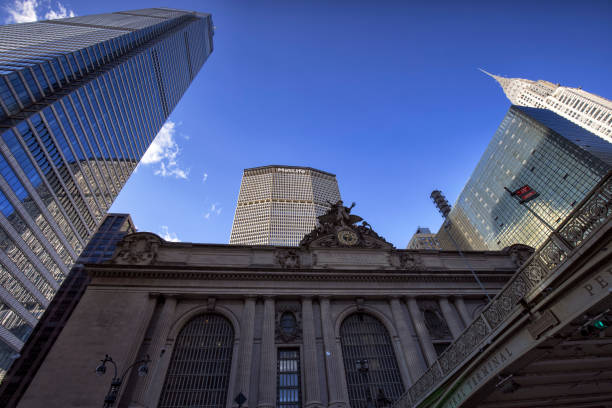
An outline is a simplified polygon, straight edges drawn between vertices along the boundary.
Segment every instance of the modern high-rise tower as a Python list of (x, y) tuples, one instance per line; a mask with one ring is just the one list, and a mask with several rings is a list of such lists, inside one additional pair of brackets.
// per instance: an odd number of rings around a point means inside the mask
[(31, 381), (47, 353), (58, 337), (89, 283), (90, 278), (85, 271), (84, 264), (97, 263), (111, 259), (116, 249), (118, 243), (125, 235), (137, 232), (129, 214), (123, 214), (109, 213), (96, 232), (92, 237), (69, 274), (61, 286), (20, 352), (21, 356), (15, 360), (16, 351), (5, 344), (0, 343), (0, 400), (0, 406), (14, 406)]
[(336, 203), (340, 198), (339, 188), (334, 174), (306, 167), (272, 165), (244, 170), (229, 244), (259, 245), (297, 246), (304, 236), (313, 230), (317, 223), (317, 217), (326, 213), (332, 203)]
[(0, 333), (0, 341), (14, 350), (19, 350), (81, 252), (104, 218), (106, 212), (169, 115), (212, 51), (213, 26), (210, 15), (169, 9), (145, 9), (21, 24), (0, 26)]
[(432, 233), (429, 228), (418, 227), (416, 231), (410, 240), (406, 248), (407, 249), (427, 249), (436, 250), (441, 249), (437, 239), (436, 234)]
[(612, 101), (602, 97), (585, 91), (580, 88), (574, 88), (562, 86), (543, 80), (536, 81), (518, 78), (508, 78), (491, 74), (483, 70), (482, 71), (497, 81), (512, 104), (523, 106), (548, 109), (576, 124), (586, 129), (592, 133), (612, 143)]
[[(504, 118), (447, 218), (452, 225), (445, 229), (446, 223), (439, 230), (437, 237), (443, 249), (455, 250), (455, 246), (449, 234), (462, 249), (481, 250), (497, 250), (515, 244), (524, 244), (537, 248), (552, 233), (549, 227), (556, 228), (612, 168), (612, 143), (607, 142), (549, 110), (517, 106), (512, 106)], [(514, 191), (526, 185), (531, 186), (540, 196), (522, 205), (504, 189)], [(524, 207), (530, 207), (536, 215)]]

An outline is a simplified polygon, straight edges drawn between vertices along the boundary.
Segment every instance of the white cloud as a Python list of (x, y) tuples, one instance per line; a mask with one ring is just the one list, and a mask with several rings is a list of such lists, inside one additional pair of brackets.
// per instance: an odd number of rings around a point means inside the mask
[(184, 170), (179, 168), (176, 162), (170, 161), (167, 166), (164, 162), (160, 162), (160, 168), (153, 173), (156, 175), (160, 175), (163, 177), (174, 176), (177, 178), (187, 179), (188, 177), (189, 170)]
[(57, 11), (52, 9), (51, 9), (46, 13), (44, 17), (49, 20), (54, 19), (66, 18), (71, 17), (75, 17), (75, 13), (71, 10), (67, 10), (60, 2), (57, 2)]
[(38, 4), (36, 0), (15, 0), (12, 5), (4, 6), (5, 10), (9, 13), (9, 17), (4, 21), (7, 23), (20, 23), (37, 21), (38, 17), (36, 12), (36, 8)]
[(169, 120), (164, 124), (154, 140), (144, 155), (141, 160), (141, 164), (146, 165), (159, 163), (160, 167), (153, 173), (165, 177), (174, 176), (175, 178), (188, 179), (189, 169), (183, 169), (179, 166), (177, 157), (181, 151), (175, 139), (176, 127), (176, 123)]
[(177, 237), (176, 233), (170, 233), (168, 229), (168, 226), (162, 226), (163, 235), (162, 238), (167, 241), (172, 242), (181, 242), (181, 240)]
[(41, 2), (37, 0), (13, 0), (13, 2), (8, 5), (4, 6), (4, 10), (8, 13), (8, 17), (5, 20), (6, 23), (21, 23), (38, 21), (40, 19), (56, 19), (60, 18), (73, 17), (76, 15), (73, 10), (67, 9), (61, 2), (56, 2), (57, 8), (51, 7), (51, 3), (47, 1)]
[(211, 215), (215, 215), (219, 216), (220, 215), (222, 211), (222, 207), (219, 207), (219, 204), (217, 203), (213, 204), (212, 204), (210, 209), (204, 214), (204, 218), (206, 219), (210, 219)]
[(201, 181), (205, 182), (207, 181), (208, 175), (209, 174), (205, 173), (203, 175), (203, 180)]

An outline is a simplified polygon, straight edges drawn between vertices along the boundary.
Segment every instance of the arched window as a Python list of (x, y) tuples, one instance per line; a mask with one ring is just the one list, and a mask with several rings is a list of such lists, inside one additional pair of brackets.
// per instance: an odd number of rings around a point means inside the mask
[(352, 408), (365, 408), (369, 406), (382, 406), (398, 399), (405, 390), (401, 378), (396, 358), (389, 334), (381, 322), (367, 314), (357, 313), (351, 315), (345, 319), (340, 328), (340, 333), (343, 359), (346, 375), (350, 404)]
[(220, 408), (225, 407), (230, 376), (234, 331), (230, 322), (225, 318), (216, 314), (207, 313), (195, 317), (188, 322), (178, 335), (166, 377), (158, 407), (163, 408), (195, 407)]

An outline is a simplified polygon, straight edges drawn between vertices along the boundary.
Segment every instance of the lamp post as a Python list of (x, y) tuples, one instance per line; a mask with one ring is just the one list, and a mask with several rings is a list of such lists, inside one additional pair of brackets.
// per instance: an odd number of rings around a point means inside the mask
[(362, 376), (365, 383), (366, 393), (366, 408), (374, 408), (374, 404), (372, 398), (368, 376), (369, 367), (369, 363), (367, 359), (360, 359), (355, 362), (356, 368)]
[(392, 401), (386, 397), (382, 388), (379, 388), (378, 391), (376, 402), (377, 407), (380, 408), (384, 408), (391, 404)]
[(138, 368), (138, 375), (142, 377), (148, 373), (148, 363), (151, 361), (148, 355), (143, 359), (136, 361), (125, 369), (120, 377), (118, 377), (118, 373), (117, 366), (114, 360), (107, 354), (95, 370), (96, 374), (100, 376), (104, 375), (106, 371), (106, 363), (112, 364), (114, 369), (114, 374), (107, 394), (104, 399), (104, 408), (108, 408), (113, 406), (116, 400), (125, 376), (130, 369), (136, 365), (141, 364)]
[(443, 227), (448, 231), (448, 235), (460, 256), (463, 258), (480, 288), (486, 296), (489, 302), (491, 301), (491, 298), (484, 286), (475, 272), (472, 267), (468, 260), (460, 249), (459, 246), (452, 235), (450, 231), (452, 226), (451, 221), (448, 217), (451, 210), (451, 207), (445, 197), (440, 190), (435, 190), (431, 193), (430, 197), (434, 202), (439, 211), (442, 215), (444, 219)]

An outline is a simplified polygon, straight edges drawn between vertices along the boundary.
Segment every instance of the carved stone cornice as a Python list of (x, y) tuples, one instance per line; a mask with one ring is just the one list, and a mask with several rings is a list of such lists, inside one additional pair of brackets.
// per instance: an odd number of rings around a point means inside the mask
[[(86, 266), (87, 273), (93, 278), (116, 278), (198, 280), (229, 280), (236, 281), (240, 280), (311, 281), (407, 281), (432, 282), (473, 282), (473, 277), (468, 270), (461, 273), (456, 271), (452, 274), (431, 271), (427, 273), (419, 272), (412, 273), (403, 271), (385, 270), (321, 270), (317, 269), (303, 270), (297, 270), (290, 273), (268, 269), (258, 270), (238, 270), (231, 268), (192, 268), (194, 269), (155, 266), (155, 268), (124, 265), (120, 266), (91, 264)], [(482, 281), (497, 282), (505, 282), (512, 274), (511, 270), (504, 273), (497, 272), (492, 273), (480, 272), (479, 277)]]

